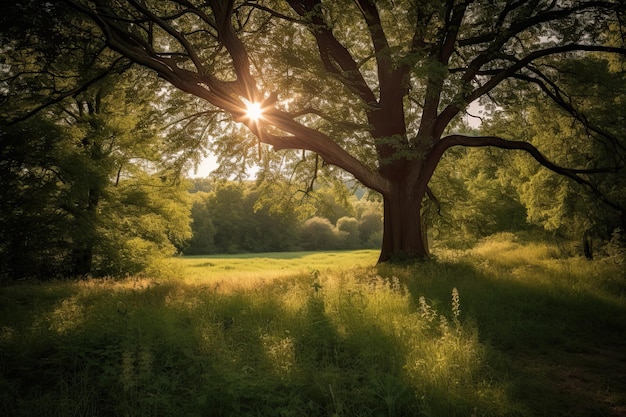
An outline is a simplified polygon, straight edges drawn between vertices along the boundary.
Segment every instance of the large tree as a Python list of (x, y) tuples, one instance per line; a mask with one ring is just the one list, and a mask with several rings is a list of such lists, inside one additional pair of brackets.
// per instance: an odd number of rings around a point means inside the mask
[[(224, 111), (232, 122), (244, 124), (260, 143), (271, 145), (274, 150), (303, 150), (322, 158), (325, 163), (347, 171), (366, 186), (382, 194), (384, 201), (384, 236), (380, 260), (428, 257), (428, 244), (423, 212), (428, 200), (436, 200), (428, 185), (443, 153), (453, 146), (483, 147), (488, 146), (528, 151), (540, 165), (595, 190), (588, 174), (617, 168), (604, 166), (590, 170), (575, 166), (563, 167), (555, 164), (530, 142), (497, 136), (471, 136), (453, 128), (470, 103), (482, 98), (504, 106), (498, 99), (519, 93), (546, 95), (587, 126), (591, 139), (610, 143), (614, 138), (580, 113), (559, 82), (559, 69), (550, 63), (590, 53), (625, 53), (622, 22), (625, 6), (622, 0), (457, 0), (331, 1), (313, 0), (263, 1), (192, 0), (150, 1), (64, 0), (98, 25), (109, 48), (134, 62), (151, 69), (179, 89), (206, 101), (211, 111)], [(600, 194), (604, 202), (624, 215), (624, 207)], [(257, 116), (247, 111), (257, 103), (261, 112)], [(216, 119), (215, 129), (224, 129), (225, 119)], [(618, 147), (621, 157), (625, 149)]]

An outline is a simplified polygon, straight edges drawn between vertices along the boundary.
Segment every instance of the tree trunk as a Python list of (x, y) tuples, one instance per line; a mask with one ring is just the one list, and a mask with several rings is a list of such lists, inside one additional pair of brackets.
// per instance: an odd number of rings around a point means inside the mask
[(422, 196), (413, 191), (410, 186), (397, 186), (393, 195), (384, 196), (384, 218), (383, 239), (381, 252), (378, 262), (402, 262), (423, 260), (429, 257), (428, 243), (422, 215)]
[(91, 244), (87, 243), (83, 247), (77, 248), (72, 249), (72, 268), (71, 275), (74, 277), (87, 277), (91, 273), (93, 256), (93, 250)]
[(94, 243), (96, 238), (97, 216), (98, 218), (97, 210), (100, 198), (100, 191), (94, 187), (89, 189), (87, 198), (88, 202), (84, 210), (77, 213), (76, 218), (77, 226), (74, 238), (74, 246), (72, 249), (72, 255), (71, 274), (75, 277), (86, 277), (90, 275), (92, 271), (94, 251)]

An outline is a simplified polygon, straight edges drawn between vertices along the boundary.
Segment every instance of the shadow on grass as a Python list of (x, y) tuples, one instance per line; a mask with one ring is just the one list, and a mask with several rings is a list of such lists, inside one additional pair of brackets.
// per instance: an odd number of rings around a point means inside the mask
[[(484, 265), (461, 261), (457, 262), (428, 262), (420, 266), (404, 269), (404, 279), (416, 303), (421, 296), (431, 297), (435, 305), (449, 299), (450, 288), (456, 287), (460, 293), (463, 316), (475, 323), (482, 343), (489, 347), (489, 365), (507, 376), (511, 400), (522, 403), (531, 416), (626, 416), (626, 303), (624, 299), (626, 280), (614, 279), (580, 284), (581, 280), (593, 280), (597, 277), (576, 277), (576, 271), (570, 271), (570, 277), (560, 277), (551, 269), (538, 263), (531, 265)], [(383, 275), (398, 272), (381, 267), (378, 271)]]
[(66, 290), (57, 293), (58, 297), (41, 296), (41, 288), (31, 286), (31, 297), (11, 312), (8, 306), (16, 301), (11, 288), (3, 288), (2, 297), (7, 303), (0, 318), (0, 414), (4, 416), (51, 416), (64, 415), (117, 416), (239, 416), (418, 415), (419, 403), (402, 377), (402, 355), (395, 342), (376, 326), (363, 321), (346, 336), (328, 316), (323, 297), (306, 282), (278, 284), (250, 292), (223, 294), (210, 289), (168, 283), (137, 288), (83, 287), (76, 285), (70, 293)]
[[(251, 290), (224, 292), (214, 287), (171, 282), (94, 282), (85, 284), (8, 287), (0, 289), (0, 415), (7, 416), (131, 416), (412, 416), (423, 415), (624, 416), (626, 384), (624, 355), (625, 313), (623, 302), (556, 285), (538, 284), (503, 269), (498, 275), (478, 265), (461, 262), (426, 262), (418, 268), (378, 267), (377, 272), (351, 271), (361, 277), (330, 275), (318, 283), (310, 275), (280, 279)], [(431, 328), (420, 314), (420, 296), (436, 311), (448, 310), (451, 288), (458, 288), (461, 299), (461, 321), (471, 331), (441, 331), (436, 320)], [(474, 369), (463, 372), (465, 353), (476, 348)], [(497, 401), (489, 397), (501, 388), (507, 392)], [(478, 342), (472, 340), (472, 329), (477, 328)]]

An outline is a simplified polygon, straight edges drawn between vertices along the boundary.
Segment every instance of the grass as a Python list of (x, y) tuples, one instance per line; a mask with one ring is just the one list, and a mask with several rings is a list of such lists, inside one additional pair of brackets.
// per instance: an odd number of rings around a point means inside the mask
[(559, 259), (556, 249), (542, 242), (521, 242), (512, 235), (498, 235), (465, 252), (438, 252), (438, 260), (415, 266), (375, 266), (376, 251), (274, 254), (219, 257), (191, 257), (171, 260), (158, 278), (132, 277), (122, 280), (94, 280), (79, 282), (22, 283), (0, 288), (0, 416), (522, 416), (626, 416), (626, 280), (623, 267), (613, 259), (589, 262), (581, 258)]
[(186, 283), (194, 282), (204, 285), (209, 283), (236, 287), (261, 285), (278, 278), (285, 278), (291, 276), (312, 274), (329, 268), (334, 270), (374, 265), (380, 252), (373, 250), (359, 250), (357, 251), (261, 253), (253, 254), (208, 256), (191, 256), (174, 259), (169, 266), (177, 272), (169, 275), (183, 276)]

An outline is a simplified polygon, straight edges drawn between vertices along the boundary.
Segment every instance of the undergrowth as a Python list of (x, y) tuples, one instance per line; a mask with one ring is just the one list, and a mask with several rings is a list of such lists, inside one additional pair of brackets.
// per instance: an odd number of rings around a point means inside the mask
[[(619, 344), (625, 327), (624, 280), (612, 265), (573, 259), (561, 260), (548, 248), (495, 239), (466, 253), (440, 253), (440, 259), (415, 266), (382, 266), (324, 267), (322, 258), (308, 270), (272, 272), (267, 260), (248, 260), (246, 274), (178, 275), (182, 270), (210, 268), (223, 262), (216, 258), (190, 258), (158, 278), (20, 284), (0, 288), (0, 415), (7, 416), (521, 416), (574, 414), (576, 403), (565, 404), (552, 384), (549, 364), (565, 352), (591, 351), (597, 342)], [(612, 404), (625, 404), (618, 381), (611, 380), (611, 393), (593, 403), (594, 411), (610, 413)], [(531, 357), (541, 370), (537, 375), (516, 365)], [(258, 276), (250, 262), (260, 262)]]

